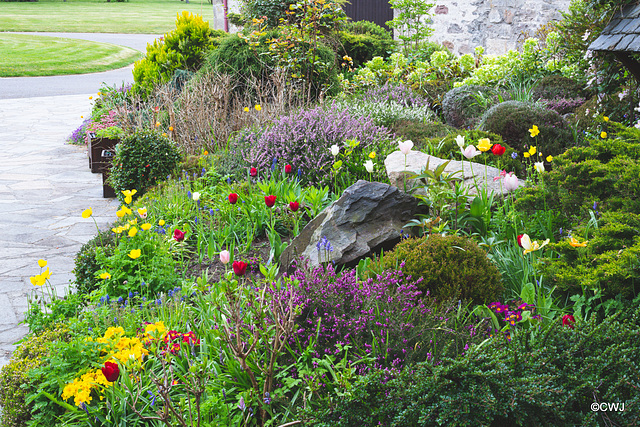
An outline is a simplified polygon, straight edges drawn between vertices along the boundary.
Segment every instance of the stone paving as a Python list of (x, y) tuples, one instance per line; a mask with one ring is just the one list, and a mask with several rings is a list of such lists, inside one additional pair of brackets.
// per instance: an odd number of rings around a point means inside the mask
[(86, 148), (64, 144), (65, 140), (83, 121), (81, 115), (88, 116), (91, 110), (90, 94), (0, 100), (0, 366), (7, 363), (16, 343), (28, 332), (27, 326), (19, 323), (24, 319), (28, 298), (34, 290), (29, 277), (41, 272), (36, 261), (46, 259), (52, 275), (50, 282), (62, 296), (73, 278), (74, 256), (82, 245), (96, 235), (96, 227), (93, 220), (81, 218), (82, 211), (90, 206), (93, 210), (93, 216), (102, 230), (113, 221), (117, 207), (115, 199), (103, 199), (101, 175), (89, 172)]

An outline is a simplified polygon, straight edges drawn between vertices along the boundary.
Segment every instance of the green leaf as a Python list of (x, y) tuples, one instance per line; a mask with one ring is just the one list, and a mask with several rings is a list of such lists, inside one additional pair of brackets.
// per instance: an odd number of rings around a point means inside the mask
[(535, 295), (536, 297), (535, 286), (530, 281), (523, 286), (520, 297), (525, 303), (530, 304), (535, 304), (536, 300)]

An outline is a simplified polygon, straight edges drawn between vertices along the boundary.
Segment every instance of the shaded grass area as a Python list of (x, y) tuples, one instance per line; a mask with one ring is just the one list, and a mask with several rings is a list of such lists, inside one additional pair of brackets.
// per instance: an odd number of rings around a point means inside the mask
[(69, 0), (64, 2), (60, 0), (42, 0), (35, 2), (1, 2), (0, 31), (30, 32), (79, 32), (156, 34), (165, 33), (175, 28), (176, 15), (184, 10), (203, 16), (204, 20), (212, 23), (214, 17), (212, 6), (207, 0), (192, 0), (188, 3), (178, 0), (131, 0), (127, 2)]
[(26, 35), (0, 33), (0, 77), (33, 76), (45, 76), (90, 73), (110, 70), (126, 66), (143, 56), (140, 52), (130, 48), (103, 43), (82, 40)]

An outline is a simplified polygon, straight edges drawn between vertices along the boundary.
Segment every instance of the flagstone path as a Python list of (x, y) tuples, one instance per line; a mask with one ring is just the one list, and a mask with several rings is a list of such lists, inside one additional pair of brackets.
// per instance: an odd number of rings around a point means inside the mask
[(82, 211), (90, 206), (93, 210), (93, 216), (102, 229), (112, 222), (117, 205), (113, 199), (102, 199), (101, 175), (89, 172), (86, 147), (66, 145), (65, 140), (83, 121), (81, 115), (88, 116), (91, 110), (90, 94), (0, 100), (0, 366), (7, 363), (15, 345), (28, 331), (27, 326), (18, 322), (23, 321), (29, 295), (35, 290), (29, 277), (41, 273), (37, 263), (39, 259), (47, 259), (51, 274), (51, 284), (56, 288), (58, 295), (63, 295), (73, 277), (74, 257), (82, 245), (96, 235), (96, 227), (93, 220), (81, 218)]

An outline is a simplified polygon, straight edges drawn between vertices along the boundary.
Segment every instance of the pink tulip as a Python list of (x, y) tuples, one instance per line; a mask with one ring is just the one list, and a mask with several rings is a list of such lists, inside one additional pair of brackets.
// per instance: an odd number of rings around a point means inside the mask
[(513, 191), (517, 189), (519, 185), (519, 183), (518, 179), (516, 175), (512, 173), (508, 173), (504, 178), (503, 181), (504, 186), (507, 191)]
[(475, 146), (471, 145), (469, 145), (463, 150), (462, 148), (461, 151), (465, 158), (470, 159), (482, 153), (478, 150), (477, 150)]
[(225, 265), (229, 263), (230, 259), (230, 253), (228, 250), (224, 250), (220, 252), (220, 261)]

